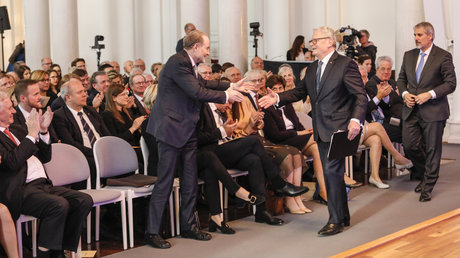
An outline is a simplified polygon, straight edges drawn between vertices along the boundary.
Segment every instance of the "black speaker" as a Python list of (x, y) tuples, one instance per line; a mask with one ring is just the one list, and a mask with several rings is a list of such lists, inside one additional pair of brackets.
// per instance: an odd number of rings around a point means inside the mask
[(5, 6), (0, 6), (0, 33), (2, 33), (6, 30), (10, 30), (11, 28), (8, 14), (7, 7)]

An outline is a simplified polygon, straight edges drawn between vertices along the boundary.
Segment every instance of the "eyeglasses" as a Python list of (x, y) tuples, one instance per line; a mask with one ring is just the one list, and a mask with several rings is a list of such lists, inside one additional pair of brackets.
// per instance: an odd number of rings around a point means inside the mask
[(141, 85), (147, 83), (145, 81), (141, 81), (139, 82), (135, 82), (134, 85)]
[(330, 38), (328, 37), (322, 37), (320, 38), (312, 39), (308, 42), (311, 44), (316, 45), (318, 40)]
[(42, 79), (44, 80), (40, 80), (43, 82), (50, 82), (50, 79)]
[(154, 84), (154, 80), (148, 80), (144, 83), (149, 84)]
[(264, 79), (262, 78), (258, 79), (255, 79), (249, 81), (252, 83), (262, 83)]

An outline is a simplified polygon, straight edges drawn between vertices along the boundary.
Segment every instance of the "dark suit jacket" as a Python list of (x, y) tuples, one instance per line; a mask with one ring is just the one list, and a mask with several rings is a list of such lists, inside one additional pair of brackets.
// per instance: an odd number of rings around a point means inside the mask
[[(427, 59), (421, 74), (419, 84), (416, 80), (416, 65), (418, 57), (420, 53), (420, 49), (415, 49), (405, 52), (397, 84), (401, 95), (405, 91), (415, 95), (433, 90), (436, 94), (436, 99), (431, 99), (422, 105), (417, 107), (422, 117), (425, 122), (432, 122), (446, 120), (450, 115), (447, 95), (454, 91), (456, 87), (456, 78), (454, 66), (452, 60), (452, 55), (448, 52), (434, 45)], [(407, 120), (413, 109), (404, 105), (402, 115), (403, 120)]]
[(47, 144), (40, 140), (38, 143), (34, 143), (28, 139), (25, 139), (27, 132), (20, 127), (13, 125), (11, 125), (9, 129), (21, 142), (18, 146), (10, 140), (10, 138), (0, 131), (0, 154), (2, 158), (0, 165), (0, 174), (2, 178), (0, 181), (0, 202), (7, 206), (12, 216), (13, 220), (15, 220), (19, 217), (22, 205), (24, 187), (27, 176), (27, 159), (34, 155), (43, 163), (43, 164), (51, 160), (51, 145)]
[(357, 65), (352, 59), (334, 52), (329, 61), (321, 78), (319, 93), (316, 89), (316, 72), (318, 65), (318, 61), (313, 62), (307, 70), (306, 76), (300, 85), (294, 89), (279, 94), (280, 99), (279, 104), (281, 106), (303, 99), (307, 94), (311, 97), (312, 111), (313, 133), (316, 141), (330, 142), (331, 135), (338, 130), (346, 130), (351, 118), (355, 118), (363, 122), (365, 118), (367, 105), (367, 98)]
[(66, 105), (64, 99), (61, 97), (56, 98), (53, 102), (52, 102), (50, 106), (52, 111), (54, 112), (55, 111), (61, 107)]
[[(87, 104), (87, 105), (92, 107), (92, 104), (93, 100), (98, 93), (99, 95), (99, 93), (96, 89), (92, 88), (91, 89), (88, 93)], [(102, 113), (105, 109), (105, 97), (102, 101), (101, 105), (99, 107), (99, 113), (103, 114)]]
[[(26, 120), (23, 114), (19, 108), (19, 106), (15, 106), (16, 114), (14, 114), (14, 120), (13, 124), (19, 126), (25, 130), (26, 132), (27, 130)], [(50, 134), (50, 139), (51, 143), (56, 143), (58, 142), (58, 138), (55, 130), (52, 124), (50, 124), (48, 128), (48, 130)]]
[(134, 96), (134, 102), (136, 106), (135, 108), (134, 105), (131, 109), (132, 113), (137, 117), (139, 116), (143, 116), (148, 115), (147, 111), (146, 110), (140, 101)]
[(170, 57), (160, 74), (158, 89), (158, 95), (151, 113), (147, 127), (147, 132), (154, 135), (158, 141), (162, 141), (176, 148), (181, 148), (190, 138), (195, 132), (196, 125), (199, 119), (200, 111), (203, 102), (225, 103), (226, 97), (224, 92), (231, 84), (219, 81), (205, 81), (198, 73), (198, 78), (196, 77), (190, 58), (185, 50)]
[(141, 135), (138, 130), (133, 133), (130, 132), (129, 129), (133, 124), (133, 120), (135, 117), (131, 115), (132, 119), (129, 118), (125, 113), (121, 112), (122, 118), (126, 123), (122, 123), (114, 117), (113, 112), (109, 111), (110, 110), (105, 110), (102, 114), (102, 116), (104, 123), (110, 132), (111, 135), (116, 136), (125, 140), (133, 146), (139, 146), (139, 143)]
[(176, 47), (176, 53), (178, 53), (182, 51), (183, 51), (183, 42), (184, 38), (180, 38), (182, 39), (178, 40)]
[[(73, 115), (67, 106), (63, 106), (54, 113), (53, 124), (56, 129), (57, 134), (59, 139), (64, 143), (74, 146), (80, 150), (85, 156), (89, 157), (93, 157), (93, 153), (92, 149), (84, 146), (83, 141), (82, 135), (79, 127)], [(95, 129), (101, 137), (110, 135), (110, 133), (99, 114), (95, 109), (91, 107), (86, 106), (82, 109), (88, 117)]]
[(218, 141), (223, 138), (220, 130), (216, 127), (216, 122), (212, 113), (213, 112), (210, 107), (208, 103), (203, 103), (202, 110), (201, 109), (200, 119), (196, 128), (198, 136), (198, 148), (204, 148), (208, 150), (213, 151), (218, 145)]
[(265, 137), (271, 141), (277, 143), (291, 138), (297, 136), (297, 131), (301, 131), (305, 129), (301, 124), (298, 118), (292, 105), (288, 104), (284, 106), (284, 110), (285, 116), (294, 124), (294, 129), (286, 130), (285, 123), (282, 116), (282, 110), (276, 109), (272, 106), (264, 110), (265, 113), (264, 118), (264, 129)]
[[(385, 104), (385, 101), (381, 100), (378, 105), (382, 110), (384, 114), (385, 118), (384, 122), (388, 122), (392, 116), (400, 119), (402, 114), (402, 109), (404, 104), (402, 99), (400, 95), (396, 91), (397, 88), (396, 81), (390, 79), (388, 82), (393, 88), (389, 95), (389, 102)], [(367, 93), (371, 100), (369, 100), (368, 105), (367, 119), (370, 123), (372, 119), (371, 112), (377, 109), (377, 105), (375, 103), (372, 99), (376, 96), (378, 91), (377, 86), (379, 84), (382, 82), (377, 75), (374, 75), (367, 83), (365, 87)]]

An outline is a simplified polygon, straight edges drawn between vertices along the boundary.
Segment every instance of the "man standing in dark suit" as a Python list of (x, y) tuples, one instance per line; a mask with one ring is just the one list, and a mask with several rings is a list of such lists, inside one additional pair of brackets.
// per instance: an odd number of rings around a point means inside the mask
[(98, 112), (93, 108), (86, 105), (86, 100), (88, 96), (82, 85), (81, 81), (72, 77), (70, 81), (61, 86), (61, 95), (65, 96), (66, 105), (57, 110), (54, 115), (53, 124), (59, 139), (64, 143), (69, 144), (76, 147), (84, 154), (88, 161), (90, 169), (92, 188), (95, 186), (96, 178), (96, 169), (94, 160), (92, 147), (95, 141), (101, 137), (111, 135)]
[(15, 221), (20, 214), (31, 215), (40, 219), (40, 226), (38, 238), (38, 257), (65, 257), (63, 250), (77, 251), (82, 226), (93, 204), (92, 198), (87, 194), (58, 186), (53, 186), (46, 174), (43, 164), (51, 160), (51, 153), (50, 136), (48, 131), (53, 115), (50, 109), (42, 115), (40, 111), (32, 109), (27, 119), (25, 131), (20, 127), (10, 126), (13, 122), (13, 115), (16, 111), (13, 107), (12, 103), (7, 94), (2, 92), (0, 96), (0, 152), (1, 158), (0, 170), (2, 177), (0, 184), (0, 202), (8, 207)]
[(416, 172), (424, 172), (422, 181), (415, 187), (415, 192), (420, 192), (419, 202), (431, 201), (431, 194), (439, 175), (442, 147), (442, 137), (446, 121), (450, 114), (447, 96), (456, 89), (456, 76), (451, 54), (433, 44), (435, 34), (433, 26), (427, 22), (422, 22), (414, 26), (414, 36), (416, 48), (405, 53), (397, 84), (405, 103), (402, 113), (403, 125), (403, 143), (409, 157), (416, 168)]
[(170, 57), (160, 74), (158, 89), (158, 94), (147, 125), (147, 132), (155, 136), (157, 140), (159, 157), (158, 170), (158, 180), (154, 187), (150, 201), (146, 233), (146, 242), (153, 247), (162, 248), (169, 248), (170, 244), (159, 235), (160, 226), (164, 209), (171, 192), (174, 178), (174, 173), (178, 159), (182, 160), (184, 169), (181, 174), (181, 211), (180, 224), (182, 232), (182, 237), (203, 240), (210, 240), (212, 236), (196, 229), (194, 216), (197, 187), (197, 167), (196, 160), (197, 140), (195, 128), (199, 118), (202, 101), (224, 103), (229, 100), (242, 101), (243, 95), (235, 89), (243, 85), (243, 81), (233, 84), (217, 81), (206, 81), (197, 73), (197, 64), (204, 62), (209, 53), (209, 38), (205, 33), (195, 30), (188, 34), (184, 39), (184, 50)]
[(345, 159), (328, 160), (327, 156), (332, 134), (338, 130), (348, 130), (348, 139), (351, 140), (358, 136), (360, 131), (360, 125), (365, 119), (367, 103), (367, 98), (357, 65), (352, 59), (338, 54), (335, 50), (335, 39), (334, 30), (328, 27), (320, 27), (314, 31), (313, 37), (310, 43), (313, 53), (318, 59), (309, 66), (306, 76), (300, 85), (294, 89), (277, 95), (269, 89), (269, 94), (259, 100), (260, 105), (265, 108), (277, 103), (281, 106), (306, 98), (307, 93), (310, 97), (312, 105), (313, 134), (318, 145), (326, 183), (329, 215), (328, 223), (317, 233), (324, 236), (336, 234), (342, 232), (344, 226), (349, 226), (350, 220), (344, 179)]
[[(184, 27), (184, 29), (186, 36), (191, 32), (195, 30), (197, 30), (196, 29), (195, 25), (191, 23), (187, 23)], [(177, 42), (176, 49), (176, 53), (177, 53), (181, 52), (184, 48), (183, 44), (185, 36)]]

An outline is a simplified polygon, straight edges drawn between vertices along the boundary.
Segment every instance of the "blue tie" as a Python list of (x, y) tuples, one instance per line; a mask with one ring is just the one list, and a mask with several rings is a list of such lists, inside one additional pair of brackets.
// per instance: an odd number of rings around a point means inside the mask
[(321, 69), (323, 62), (321, 61), (319, 61), (318, 64), (316, 76), (316, 89), (318, 93), (320, 88), (321, 73)]
[(418, 84), (419, 82), (421, 73), (423, 68), (424, 62), (424, 58), (426, 55), (426, 53), (422, 53), (424, 52), (420, 53), (421, 56), (420, 61), (417, 68), (416, 73), (416, 78)]

